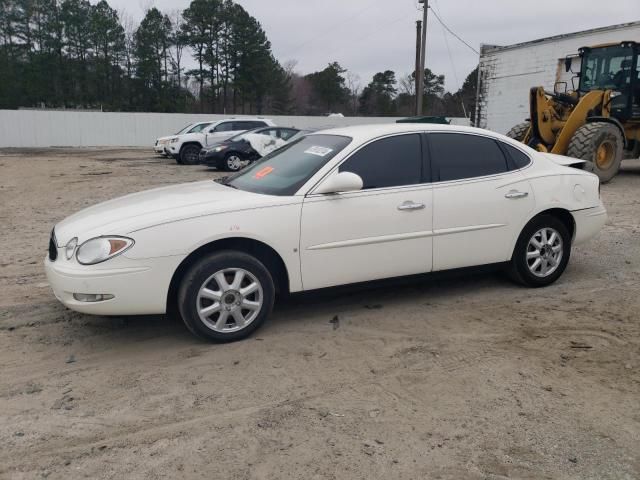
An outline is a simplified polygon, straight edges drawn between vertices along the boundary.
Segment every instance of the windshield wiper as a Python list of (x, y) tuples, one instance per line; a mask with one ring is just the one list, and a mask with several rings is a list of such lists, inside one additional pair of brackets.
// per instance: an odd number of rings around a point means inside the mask
[(219, 178), (215, 179), (214, 178), (214, 182), (218, 183), (225, 186), (235, 189), (237, 189), (239, 188), (235, 186), (228, 183), (228, 180), (232, 177), (228, 176), (227, 176)]

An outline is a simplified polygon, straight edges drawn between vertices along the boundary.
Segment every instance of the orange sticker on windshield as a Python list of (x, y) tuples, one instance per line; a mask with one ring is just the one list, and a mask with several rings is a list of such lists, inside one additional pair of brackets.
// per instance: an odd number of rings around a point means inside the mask
[(274, 171), (274, 167), (267, 166), (260, 170), (255, 174), (255, 178), (257, 179), (261, 179), (265, 177)]

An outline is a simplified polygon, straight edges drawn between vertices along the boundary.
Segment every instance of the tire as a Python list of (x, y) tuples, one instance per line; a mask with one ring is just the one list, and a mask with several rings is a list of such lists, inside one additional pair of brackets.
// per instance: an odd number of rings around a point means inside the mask
[(623, 156), (624, 144), (622, 135), (616, 126), (605, 122), (595, 122), (585, 124), (576, 131), (569, 144), (567, 151), (567, 156), (585, 160), (584, 170), (595, 173), (600, 179), (601, 183), (605, 183), (609, 181), (618, 173)]
[(511, 128), (507, 134), (507, 136), (521, 142), (523, 141), (531, 125), (529, 121), (518, 124)]
[(191, 144), (183, 146), (180, 152), (178, 163), (189, 165), (195, 165), (199, 163), (199, 155), (201, 148), (199, 145)]
[(221, 163), (221, 169), (225, 171), (236, 172), (242, 169), (243, 167), (242, 163), (243, 161), (242, 157), (238, 154), (234, 152), (228, 152)]
[[(271, 274), (262, 263), (250, 255), (240, 252), (228, 250), (208, 255), (193, 265), (182, 279), (178, 292), (178, 309), (185, 324), (190, 331), (199, 337), (216, 342), (230, 342), (240, 340), (250, 335), (263, 324), (272, 311), (275, 297), (275, 288)], [(238, 280), (240, 285), (234, 285)], [(254, 288), (249, 292), (248, 287)]]
[[(572, 238), (565, 224), (555, 217), (548, 215), (541, 215), (531, 220), (524, 228), (519, 237), (508, 270), (509, 276), (516, 282), (532, 288), (544, 287), (552, 284), (563, 274), (570, 258)], [(545, 230), (547, 241), (546, 245), (539, 233)], [(537, 247), (534, 243), (534, 239), (544, 247), (543, 249)], [(550, 268), (544, 273), (545, 261)], [(542, 253), (542, 256), (536, 257), (534, 252)], [(536, 260), (540, 260), (540, 264), (536, 266)], [(555, 239), (551, 234), (552, 232), (556, 234)], [(559, 245), (560, 250), (556, 251)]]

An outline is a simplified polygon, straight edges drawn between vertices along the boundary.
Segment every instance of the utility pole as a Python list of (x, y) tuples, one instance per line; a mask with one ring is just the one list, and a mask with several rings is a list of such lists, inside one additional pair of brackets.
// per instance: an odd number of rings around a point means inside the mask
[(427, 24), (429, 4), (427, 0), (419, 0), (419, 3), (424, 3), (423, 22), (421, 47), (420, 64), (419, 69), (416, 73), (416, 85), (417, 107), (417, 115), (420, 116), (423, 112), (423, 103), (425, 79), (426, 46), (427, 36)]
[[(420, 70), (421, 54), (421, 41), (422, 23), (421, 19), (416, 22), (417, 25), (416, 30), (416, 59), (415, 64), (416, 80), (417, 82), (417, 75)], [(419, 97), (417, 93), (418, 91), (416, 87), (416, 98), (414, 111), (414, 115), (418, 116), (419, 114), (418, 99)]]

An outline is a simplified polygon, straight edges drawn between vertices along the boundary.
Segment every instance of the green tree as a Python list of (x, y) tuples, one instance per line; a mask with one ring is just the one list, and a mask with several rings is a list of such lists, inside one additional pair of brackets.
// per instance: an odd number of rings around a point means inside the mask
[(222, 22), (222, 0), (193, 0), (190, 5), (183, 13), (185, 21), (183, 31), (185, 39), (192, 49), (192, 53), (198, 64), (198, 69), (189, 73), (198, 79), (201, 105), (205, 97), (205, 81), (209, 81), (209, 93), (211, 103), (215, 103), (216, 65), (216, 55), (219, 29)]
[(365, 87), (360, 98), (360, 112), (366, 115), (390, 115), (395, 113), (396, 107), (394, 100), (397, 93), (395, 72), (389, 70), (375, 74), (371, 83)]
[(125, 57), (125, 34), (116, 11), (112, 9), (105, 0), (102, 0), (92, 8), (91, 17), (91, 35), (95, 57), (96, 77), (98, 89), (104, 94), (103, 100), (111, 107), (121, 99), (116, 100), (118, 94), (117, 90), (121, 89), (121, 82), (122, 72), (120, 66)]
[(345, 78), (343, 75), (347, 70), (342, 68), (338, 62), (332, 62), (324, 70), (307, 75), (306, 78), (310, 81), (312, 88), (312, 94), (316, 100), (322, 103), (322, 106), (326, 108), (327, 113), (331, 113), (334, 107), (343, 105), (348, 99), (349, 93), (345, 83)]
[(136, 71), (139, 83), (142, 89), (141, 98), (143, 107), (153, 111), (170, 111), (169, 103), (171, 100), (167, 91), (167, 72), (168, 50), (170, 46), (171, 32), (171, 20), (155, 8), (151, 8), (146, 14), (135, 34), (135, 45)]
[(91, 23), (91, 4), (86, 0), (64, 0), (61, 6), (61, 15), (67, 60), (65, 82), (67, 86), (68, 96), (74, 99), (76, 104), (87, 106), (91, 103), (89, 88), (90, 79), (89, 70), (89, 61), (92, 54)]

